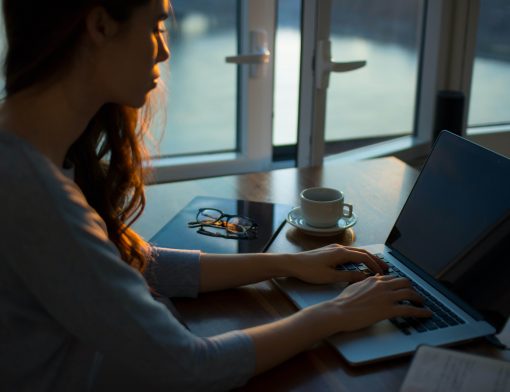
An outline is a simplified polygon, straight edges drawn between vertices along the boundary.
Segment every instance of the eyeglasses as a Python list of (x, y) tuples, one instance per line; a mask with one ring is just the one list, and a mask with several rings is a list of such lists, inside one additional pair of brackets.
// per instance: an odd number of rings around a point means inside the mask
[[(197, 232), (200, 234), (217, 237), (236, 239), (255, 239), (257, 236), (257, 226), (256, 222), (249, 218), (237, 215), (226, 214), (220, 210), (212, 208), (200, 208), (197, 213), (196, 220), (192, 222), (188, 222), (188, 227), (193, 228), (198, 227)], [(204, 227), (211, 228), (209, 230)]]

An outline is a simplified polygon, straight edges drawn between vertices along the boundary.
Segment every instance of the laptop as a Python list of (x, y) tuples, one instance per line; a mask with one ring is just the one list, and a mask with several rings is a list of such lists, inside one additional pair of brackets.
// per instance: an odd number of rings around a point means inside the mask
[[(510, 313), (510, 244), (510, 159), (504, 157), (444, 130), (438, 138), (410, 194), (385, 243), (363, 247), (387, 262), (390, 274), (409, 278), (418, 292), (425, 298), (425, 305), (435, 313), (431, 319), (398, 318), (382, 321), (362, 330), (334, 335), (327, 341), (352, 365), (360, 365), (413, 353), (421, 345), (450, 345), (493, 334), (502, 328)], [(309, 285), (292, 278), (280, 278), (275, 281), (300, 309), (338, 296), (346, 284), (324, 285)], [(367, 267), (348, 264), (338, 268), (354, 269)]]

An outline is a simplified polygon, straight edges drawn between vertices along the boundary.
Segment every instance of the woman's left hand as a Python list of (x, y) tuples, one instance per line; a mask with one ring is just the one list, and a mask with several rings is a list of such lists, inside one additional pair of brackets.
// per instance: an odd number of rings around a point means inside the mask
[(331, 244), (320, 248), (295, 254), (290, 257), (288, 265), (289, 272), (289, 276), (297, 278), (305, 282), (316, 284), (320, 284), (340, 282), (354, 282), (364, 280), (368, 275), (359, 271), (346, 271), (335, 269), (338, 265), (349, 263), (365, 264), (374, 274), (383, 274), (388, 268), (385, 263), (377, 257), (362, 249), (335, 244)]

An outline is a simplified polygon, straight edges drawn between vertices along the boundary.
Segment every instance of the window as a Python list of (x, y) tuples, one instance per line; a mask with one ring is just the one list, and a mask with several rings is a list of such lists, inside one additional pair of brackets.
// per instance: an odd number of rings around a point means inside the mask
[(279, 0), (275, 49), (275, 73), (273, 139), (273, 143), (276, 147), (297, 145), (298, 116), (299, 92), (301, 41), (301, 0)]
[[(432, 141), (437, 90), (450, 89), (463, 91), (470, 103), (469, 125), (498, 124), (507, 121), (503, 107), (509, 96), (502, 83), (493, 83), (493, 67), (500, 66), (502, 75), (507, 75), (503, 54), (508, 52), (508, 37), (504, 24), (509, 7), (504, 0), (387, 0), (287, 0), (256, 2), (249, 0), (225, 0), (206, 3), (199, 0), (174, 0), (180, 30), (173, 39), (174, 62), (172, 71), (179, 79), (170, 83), (169, 116), (165, 141), (171, 145), (170, 154), (207, 153), (203, 161), (213, 159), (215, 151), (237, 153), (237, 162), (246, 162), (239, 171), (275, 167), (270, 164), (280, 156), (296, 158), (299, 165), (320, 164), (324, 156), (402, 136), (409, 136), (409, 140), (374, 154), (380, 154), (421, 144), (425, 146)], [(269, 32), (275, 12), (277, 16), (274, 49), (274, 93), (271, 77), (266, 80), (266, 89), (249, 99), (247, 67), (224, 64), (223, 58), (238, 45), (238, 53), (251, 52), (245, 38), (263, 22)], [(366, 61), (365, 66), (348, 73), (319, 75), (317, 59), (328, 49), (328, 61), (343, 63)], [(468, 50), (473, 39), (468, 30), (479, 22), (478, 45), (473, 79), (470, 67), (474, 55)], [(195, 80), (197, 88), (186, 88), (188, 72), (195, 64), (201, 64)], [(196, 108), (187, 112), (190, 91), (197, 91)], [(219, 56), (209, 61), (216, 52), (212, 43), (222, 34), (225, 41), (217, 44)], [(201, 39), (213, 53), (209, 56), (198, 50)], [(219, 76), (214, 89), (208, 85), (211, 72)], [(232, 172), (232, 163), (220, 167), (218, 173)], [(261, 102), (267, 103), (264, 109), (257, 111), (256, 105)], [(317, 85), (319, 78), (327, 86), (327, 90)], [(171, 141), (174, 135), (183, 139), (179, 143)], [(275, 154), (269, 158), (267, 151), (272, 148)], [(177, 67), (188, 62), (181, 72)], [(493, 62), (487, 69), (487, 57)], [(172, 106), (174, 94), (179, 97)], [(210, 68), (202, 67), (210, 61)], [(468, 87), (472, 83), (472, 97)]]
[(354, 139), (374, 138), (413, 133), (417, 83), (420, 55), (423, 0), (410, 0), (403, 2), (399, 0), (333, 0), (331, 12), (331, 50), (333, 58), (339, 61), (363, 60), (367, 62), (363, 68), (352, 72), (331, 76), (327, 102), (325, 138), (327, 142)]
[(270, 169), (272, 160), (272, 134), (274, 43), (276, 8), (274, 0), (221, 0), (210, 2), (199, 0), (174, 0), (173, 4), (177, 21), (175, 29), (171, 29), (171, 45), (172, 57), (168, 82), (169, 91), (167, 117), (163, 121), (165, 132), (161, 143), (160, 152), (153, 161), (157, 181), (163, 181)]
[[(264, 170), (291, 164), (296, 160), (298, 166), (321, 164), (325, 155), (347, 157), (357, 159), (390, 154), (401, 149), (412, 154), (426, 152), (433, 137), (436, 98), (438, 90), (459, 90), (466, 96), (465, 121), (469, 125), (468, 134), (472, 138), (491, 137), (493, 145), (504, 146), (510, 134), (509, 88), (510, 84), (510, 6), (507, 0), (312, 0), (173, 0), (176, 22), (169, 20), (172, 57), (165, 79), (168, 94), (159, 118), (163, 132), (159, 149), (153, 151), (156, 181), (162, 181)], [(348, 73), (331, 73), (329, 69), (353, 71)], [(0, 33), (0, 51), (4, 45), (4, 35)]]
[(383, 2), (376, 0), (311, 0), (304, 2), (303, 33), (299, 135), (301, 143), (298, 149), (298, 165), (303, 166), (320, 164), (324, 155), (402, 135), (415, 135), (419, 122), (417, 118), (421, 91), (417, 88), (421, 82), (420, 70), (424, 43), (424, 17), (431, 7), (423, 0), (391, 0)]
[(170, 46), (172, 54), (169, 72), (165, 72), (166, 95), (166, 122), (162, 117), (164, 129), (158, 153), (162, 156), (171, 156), (189, 154), (235, 151), (237, 146), (237, 66), (225, 62), (225, 56), (237, 53), (238, 43), (238, 11), (237, 0), (206, 2), (199, 0), (173, 0), (173, 6), (176, 11), (175, 24), (170, 20)]
[(510, 26), (508, 22), (510, 18), (510, 3), (506, 0), (485, 0), (480, 2), (480, 12), (478, 22), (477, 43), (469, 110), (469, 133), (486, 132), (493, 131), (487, 126), (505, 126), (504, 129), (510, 129)]

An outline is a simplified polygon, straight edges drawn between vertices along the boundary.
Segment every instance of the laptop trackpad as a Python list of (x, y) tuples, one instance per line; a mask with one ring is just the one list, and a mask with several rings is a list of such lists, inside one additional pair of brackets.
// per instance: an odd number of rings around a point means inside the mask
[(367, 328), (352, 332), (346, 332), (335, 335), (327, 339), (330, 344), (337, 348), (344, 358), (352, 365), (359, 365), (386, 358), (394, 357), (413, 352), (418, 343), (413, 336), (405, 336), (393, 325), (388, 320), (383, 320)]

